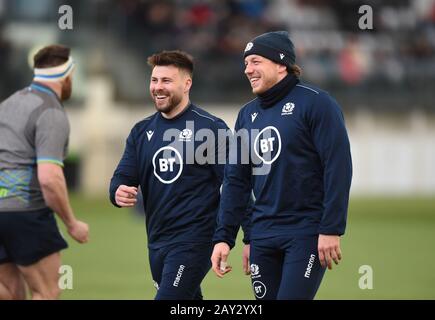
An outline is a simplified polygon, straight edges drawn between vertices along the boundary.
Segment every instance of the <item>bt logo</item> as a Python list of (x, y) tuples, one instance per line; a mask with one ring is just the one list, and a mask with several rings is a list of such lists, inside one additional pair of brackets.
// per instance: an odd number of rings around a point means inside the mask
[(156, 151), (153, 157), (152, 162), (154, 169), (154, 174), (158, 179), (161, 182), (165, 184), (170, 184), (177, 180), (180, 176), (183, 170), (183, 160), (179, 151), (173, 147), (169, 146), (165, 146)]
[(254, 140), (254, 151), (256, 156), (261, 159), (264, 164), (271, 164), (279, 157), (281, 150), (281, 139), (280, 134), (277, 128), (273, 126), (268, 126), (261, 130)]
[(168, 170), (171, 172), (175, 171), (174, 170), (174, 164), (176, 160), (175, 158), (170, 158), (166, 159), (164, 158), (160, 158), (159, 160), (160, 172), (167, 172)]
[(259, 281), (254, 281), (252, 285), (253, 285), (254, 293), (257, 298), (260, 299), (264, 297), (266, 295), (267, 289), (264, 283), (263, 283)]
[(275, 140), (275, 138), (273, 137), (265, 139), (260, 139), (260, 148), (262, 153), (272, 152), (273, 150), (273, 143)]

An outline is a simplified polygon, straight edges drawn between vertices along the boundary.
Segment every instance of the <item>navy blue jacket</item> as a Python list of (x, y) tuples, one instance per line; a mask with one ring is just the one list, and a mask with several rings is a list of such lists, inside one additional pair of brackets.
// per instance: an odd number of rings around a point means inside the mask
[[(219, 129), (228, 130), (227, 125), (220, 119), (191, 104), (183, 112), (172, 119), (166, 119), (158, 112), (136, 124), (131, 131), (127, 139), (124, 153), (114, 173), (110, 186), (110, 200), (116, 206), (115, 193), (119, 185), (136, 186), (140, 185), (143, 196), (149, 247), (154, 248), (179, 242), (211, 242), (216, 225), (216, 221), (220, 197), (220, 188), (223, 180), (225, 161), (228, 150), (227, 138), (217, 139)], [(210, 129), (216, 137), (216, 141), (209, 141), (209, 148), (205, 148), (204, 139), (197, 135), (201, 129)], [(205, 162), (198, 163), (194, 155), (202, 151), (207, 157)], [(249, 225), (247, 225), (245, 240), (249, 237)], [(224, 157), (224, 161), (219, 161), (219, 157)]]
[[(237, 139), (232, 145), (230, 156), (233, 163), (226, 166), (220, 208), (218, 217), (219, 223), (214, 238), (214, 242), (227, 242), (232, 248), (252, 187), (256, 201), (253, 208), (252, 219), (251, 239), (261, 239), (280, 235), (299, 236), (325, 234), (330, 235), (342, 235), (345, 231), (349, 195), (352, 173), (352, 166), (349, 142), (342, 113), (337, 103), (328, 93), (299, 82), (278, 102), (267, 108), (262, 106), (258, 98), (251, 101), (240, 110), (235, 127)], [(244, 151), (251, 155), (242, 165), (240, 154)]]

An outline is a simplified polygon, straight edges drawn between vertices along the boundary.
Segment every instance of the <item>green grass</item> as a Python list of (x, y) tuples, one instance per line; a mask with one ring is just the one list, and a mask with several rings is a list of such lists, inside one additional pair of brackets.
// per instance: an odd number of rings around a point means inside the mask
[[(342, 239), (343, 260), (340, 265), (327, 272), (316, 298), (321, 299), (435, 299), (435, 199), (427, 198), (372, 198), (351, 200), (346, 234)], [(104, 199), (89, 199), (74, 195), (72, 201), (77, 216), (89, 223), (91, 228), (91, 241), (85, 245), (79, 245), (68, 237), (70, 249), (63, 251), (63, 263), (73, 266), (73, 290), (65, 290), (62, 295), (62, 299), (152, 299), (155, 294), (148, 261), (144, 221), (128, 210), (115, 209)], [(203, 283), (203, 292), (206, 299), (253, 299), (249, 278), (241, 272), (241, 241), (229, 256), (233, 271), (222, 280), (209, 273)], [(360, 265), (370, 265), (373, 269), (373, 290), (361, 290), (357, 284), (361, 276), (358, 272)]]

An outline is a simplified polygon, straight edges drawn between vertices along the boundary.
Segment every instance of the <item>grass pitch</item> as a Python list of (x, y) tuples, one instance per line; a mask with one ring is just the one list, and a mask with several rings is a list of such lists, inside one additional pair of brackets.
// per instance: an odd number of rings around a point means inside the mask
[[(354, 198), (350, 203), (346, 235), (342, 239), (343, 262), (331, 271), (327, 271), (316, 299), (435, 299), (435, 198)], [(79, 245), (66, 235), (70, 248), (63, 252), (63, 263), (73, 267), (73, 290), (63, 290), (62, 299), (153, 299), (155, 294), (148, 261), (144, 220), (130, 210), (114, 208), (106, 199), (89, 199), (75, 194), (72, 198), (72, 204), (77, 216), (90, 224), (91, 231), (90, 242), (85, 245)], [(230, 263), (234, 270), (223, 279), (219, 279), (210, 271), (203, 283), (203, 292), (205, 299), (253, 299), (249, 278), (243, 274), (241, 267), (241, 250), (242, 244), (240, 240), (230, 256)], [(363, 265), (369, 265), (373, 270), (373, 289), (360, 290), (359, 281), (361, 275), (358, 268)], [(66, 234), (63, 224), (59, 223), (64, 234)]]

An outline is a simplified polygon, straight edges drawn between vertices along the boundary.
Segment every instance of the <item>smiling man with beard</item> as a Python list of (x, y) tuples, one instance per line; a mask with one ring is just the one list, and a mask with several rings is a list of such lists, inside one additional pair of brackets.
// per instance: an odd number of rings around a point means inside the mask
[(195, 156), (203, 141), (197, 141), (195, 134), (200, 131), (210, 133), (209, 139), (219, 137), (218, 130), (228, 131), (228, 127), (223, 121), (192, 104), (189, 99), (189, 93), (192, 85), (193, 65), (192, 58), (183, 51), (164, 51), (148, 57), (148, 63), (152, 69), (150, 84), (150, 93), (157, 111), (154, 115), (146, 118), (135, 125), (128, 136), (124, 153), (120, 162), (114, 173), (110, 186), (110, 200), (116, 207), (132, 207), (136, 202), (139, 185), (143, 194), (151, 271), (157, 290), (156, 299), (179, 299), (183, 300), (202, 299), (200, 284), (211, 267), (212, 238), (215, 228), (224, 168), (228, 149), (227, 136), (222, 139), (214, 139), (204, 158), (200, 159)]

